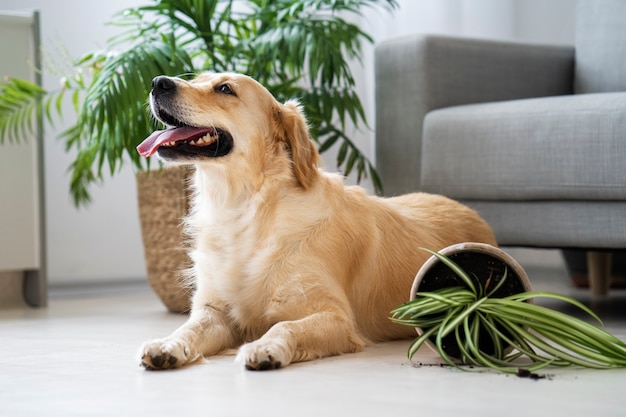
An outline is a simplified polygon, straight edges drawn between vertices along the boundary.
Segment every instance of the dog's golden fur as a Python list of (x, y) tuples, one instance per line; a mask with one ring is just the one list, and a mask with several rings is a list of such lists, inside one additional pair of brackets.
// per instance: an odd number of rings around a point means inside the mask
[(473, 241), (496, 244), (490, 227), (472, 209), (441, 196), (419, 193), (384, 199), (368, 195), (361, 188), (344, 186), (343, 177), (318, 169), (319, 154), (309, 138), (305, 118), (297, 102), (278, 103), (265, 88), (249, 77), (233, 74), (202, 74), (192, 82), (171, 78), (176, 88), (175, 99), (167, 103), (166, 111), (189, 126), (221, 128), (232, 136), (233, 146), (228, 155), (172, 158), (173, 162), (193, 163), (196, 169), (193, 184), (195, 195), (193, 209), (186, 222), (195, 246), (191, 253), (196, 289), (188, 321), (168, 337), (145, 343), (141, 349), (142, 365), (152, 369), (179, 367), (232, 348), (239, 348), (237, 358), (249, 369), (269, 369), (326, 356), (359, 351), (368, 343), (412, 337), (415, 330), (391, 322), (388, 317), (391, 309), (407, 300), (414, 276), (428, 256), (420, 247), (436, 250), (458, 242)]

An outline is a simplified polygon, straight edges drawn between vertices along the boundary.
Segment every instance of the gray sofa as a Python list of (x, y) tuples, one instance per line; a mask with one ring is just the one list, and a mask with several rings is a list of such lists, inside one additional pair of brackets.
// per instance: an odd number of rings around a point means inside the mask
[(612, 249), (626, 248), (626, 0), (583, 0), (578, 2), (575, 46), (538, 45), (419, 35), (391, 39), (378, 45), (375, 52), (376, 90), (376, 163), (387, 196), (419, 190), (443, 194), (462, 201), (478, 210), (492, 226), (501, 245), (554, 248), (586, 248), (592, 294), (605, 294), (608, 290)]

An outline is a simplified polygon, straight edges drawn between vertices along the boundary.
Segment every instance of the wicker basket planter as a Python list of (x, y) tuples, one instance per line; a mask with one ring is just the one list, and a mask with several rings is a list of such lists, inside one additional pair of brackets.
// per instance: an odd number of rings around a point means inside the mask
[(193, 170), (188, 166), (176, 166), (150, 171), (144, 171), (136, 173), (138, 196), (138, 205), (148, 282), (169, 311), (179, 313), (189, 312), (191, 295), (193, 288), (186, 286), (181, 272), (190, 267), (182, 222), (182, 218), (188, 213), (190, 192), (187, 186)]

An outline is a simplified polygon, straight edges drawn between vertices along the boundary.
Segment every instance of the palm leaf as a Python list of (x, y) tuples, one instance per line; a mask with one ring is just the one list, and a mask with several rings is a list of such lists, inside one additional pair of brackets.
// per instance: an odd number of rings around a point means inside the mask
[(89, 200), (88, 185), (95, 180), (104, 179), (103, 166), (107, 164), (110, 176), (120, 170), (125, 156), (137, 167), (145, 169), (145, 160), (139, 157), (135, 150), (138, 143), (150, 134), (154, 127), (145, 106), (151, 80), (156, 76), (162, 74), (169, 74), (173, 75), (191, 70), (191, 59), (183, 49), (172, 51), (168, 43), (155, 42), (144, 45), (141, 54), (133, 47), (107, 59), (97, 73), (88, 88), (79, 113), (76, 125), (62, 133), (62, 137), (70, 146), (79, 149), (78, 159), (82, 159), (81, 163), (76, 163), (71, 166), (72, 178), (70, 187), (76, 204)]
[[(122, 31), (107, 41), (105, 52), (89, 52), (73, 61), (70, 75), (63, 78), (64, 87), (60, 91), (46, 92), (33, 85), (16, 81), (0, 82), (0, 141), (20, 141), (35, 130), (37, 117), (43, 115), (51, 124), (55, 113), (61, 117), (64, 98), (69, 94), (77, 115), (76, 123), (61, 134), (67, 149), (76, 150), (77, 156), (70, 168), (72, 172), (70, 188), (75, 204), (80, 205), (90, 201), (89, 185), (117, 172), (127, 158), (138, 169), (145, 169), (149, 163), (140, 159), (135, 150), (137, 143), (145, 137), (153, 127), (144, 105), (151, 80), (156, 75), (183, 75), (207, 70), (244, 72), (260, 81), (281, 101), (297, 97), (303, 102), (311, 125), (312, 138), (325, 151), (342, 141), (338, 163), (346, 174), (356, 170), (357, 181), (370, 175), (376, 191), (382, 191), (382, 184), (373, 165), (344, 133), (348, 119), (357, 127), (367, 126), (362, 105), (355, 91), (355, 83), (348, 62), (361, 60), (361, 44), (373, 40), (357, 26), (349, 22), (349, 15), (359, 15), (364, 7), (378, 6), (390, 11), (398, 7), (395, 0), (249, 0), (246, 7), (235, 7), (235, 0), (147, 0), (147, 5), (128, 8), (115, 15), (111, 23)], [(81, 74), (93, 74), (88, 79)], [(328, 126), (338, 126), (335, 132)]]
[(41, 109), (41, 101), (46, 92), (42, 88), (35, 84), (21, 79), (10, 78), (0, 85), (0, 145), (5, 140), (14, 143), (18, 143), (32, 137), (35, 133), (37, 128), (37, 116), (42, 114)]

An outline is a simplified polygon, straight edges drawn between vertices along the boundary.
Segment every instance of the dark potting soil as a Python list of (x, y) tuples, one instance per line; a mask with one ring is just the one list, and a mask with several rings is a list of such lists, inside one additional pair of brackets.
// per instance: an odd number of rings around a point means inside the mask
[(551, 375), (543, 374), (539, 374), (529, 371), (530, 370), (519, 368), (516, 373), (516, 376), (522, 378), (528, 378), (532, 380), (549, 379), (551, 381), (552, 377)]
[[(541, 374), (535, 373), (523, 368), (518, 368), (514, 375), (519, 378), (524, 378), (532, 380), (542, 380), (544, 379), (552, 381), (554, 377), (554, 374)], [(413, 367), (417, 368), (426, 367), (430, 368), (434, 367), (443, 368), (453, 368), (453, 366), (448, 364), (442, 363), (428, 363), (416, 362), (418, 363), (413, 363)], [(478, 369), (471, 365), (464, 365), (464, 367), (475, 372), (484, 373), (492, 371), (486, 370), (481, 371), (480, 368)], [(507, 378), (510, 374), (506, 374)]]
[[(502, 298), (507, 296), (524, 292), (525, 289), (518, 275), (502, 261), (487, 254), (476, 252), (464, 251), (448, 256), (471, 276), (475, 276), (484, 288), (484, 293), (489, 293), (504, 278), (506, 270), (506, 279), (499, 289), (490, 298)], [(437, 262), (422, 279), (417, 292), (428, 292), (443, 288), (454, 287), (467, 287), (464, 281), (460, 278), (447, 266), (441, 262)], [(443, 338), (443, 350), (453, 358), (460, 358), (461, 354), (454, 333)], [(480, 331), (479, 349), (490, 356), (496, 352), (493, 343), (487, 331)], [(435, 344), (436, 338), (431, 337), (431, 342)]]
[[(503, 285), (493, 294), (492, 298), (502, 298), (511, 295), (520, 293), (525, 290), (519, 277), (512, 269), (507, 267), (505, 263), (487, 254), (476, 252), (463, 251), (449, 256), (449, 258), (459, 265), (460, 267), (471, 275), (475, 275), (483, 286), (487, 285), (485, 293), (496, 287), (498, 283), (502, 280), (506, 270), (507, 278)], [(419, 292), (427, 292), (443, 288), (458, 286), (468, 288), (462, 279), (457, 276), (451, 269), (441, 262), (437, 262), (424, 277), (419, 287)]]

